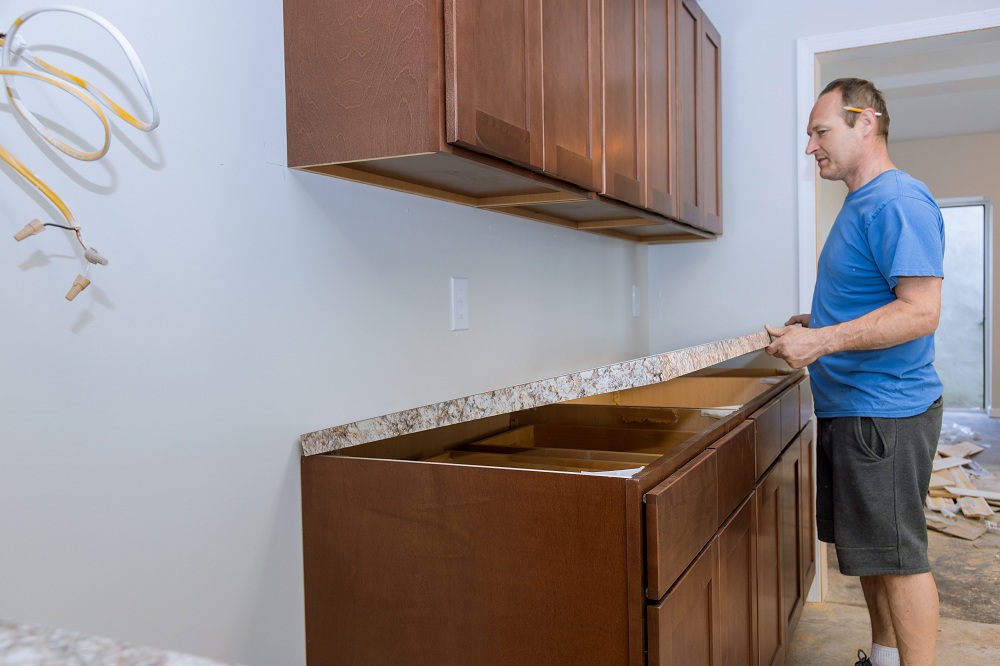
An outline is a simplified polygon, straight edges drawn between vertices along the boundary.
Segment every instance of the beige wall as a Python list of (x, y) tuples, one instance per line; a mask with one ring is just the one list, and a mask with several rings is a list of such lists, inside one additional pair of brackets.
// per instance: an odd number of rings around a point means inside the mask
[[(995, 201), (1000, 201), (1000, 180), (995, 158), (1000, 146), (1000, 133), (958, 136), (890, 143), (890, 153), (895, 165), (925, 183), (938, 200), (965, 197), (990, 197)], [(842, 182), (821, 181), (818, 188), (818, 242), (821, 247), (848, 191)], [(993, 332), (992, 359), (1000, 359), (1000, 329), (997, 318), (1000, 314), (1000, 289), (993, 288), (992, 326)], [(994, 362), (989, 383), (991, 389), (1000, 386), (1000, 364)], [(1000, 234), (993, 233), (993, 257), (1000, 257)], [(994, 398), (990, 416), (1000, 417), (1000, 411)]]
[[(995, 202), (1000, 200), (1000, 180), (995, 158), (1000, 150), (1000, 133), (989, 133), (891, 143), (890, 152), (895, 165), (926, 183), (936, 199), (988, 196)], [(1000, 359), (1000, 338), (997, 318), (1000, 313), (1000, 291), (994, 287), (992, 298), (992, 359)], [(1000, 386), (1000, 366), (994, 361), (989, 382), (991, 389)], [(1000, 234), (992, 233), (992, 253), (994, 258), (1000, 256)], [(1000, 410), (994, 398), (990, 410), (991, 416), (1000, 417)]]

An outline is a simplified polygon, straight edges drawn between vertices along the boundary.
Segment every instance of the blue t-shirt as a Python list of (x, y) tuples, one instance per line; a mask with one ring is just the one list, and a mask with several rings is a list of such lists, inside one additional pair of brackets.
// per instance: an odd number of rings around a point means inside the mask
[[(925, 185), (903, 172), (891, 169), (848, 195), (820, 255), (810, 323), (814, 329), (856, 319), (894, 300), (898, 277), (943, 276), (944, 226), (941, 212)], [(817, 416), (823, 417), (860, 416), (899, 418), (921, 414), (942, 394), (942, 385), (934, 368), (934, 334), (885, 349), (842, 352), (823, 356), (809, 366)]]

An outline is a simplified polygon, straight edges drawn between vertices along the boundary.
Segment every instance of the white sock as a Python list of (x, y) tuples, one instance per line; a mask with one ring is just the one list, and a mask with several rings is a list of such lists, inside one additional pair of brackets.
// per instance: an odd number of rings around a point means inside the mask
[(873, 666), (900, 666), (899, 652), (897, 648), (892, 648), (873, 643), (872, 645), (870, 657)]

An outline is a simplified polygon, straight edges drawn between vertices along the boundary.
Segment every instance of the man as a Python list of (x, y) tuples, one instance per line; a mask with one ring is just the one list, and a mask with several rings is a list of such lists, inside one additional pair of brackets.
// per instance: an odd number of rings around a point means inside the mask
[(887, 148), (889, 117), (883, 97), (871, 82), (858, 79), (837, 79), (824, 88), (809, 116), (807, 154), (815, 157), (822, 179), (844, 181), (849, 192), (820, 256), (811, 314), (794, 315), (783, 327), (766, 327), (773, 340), (766, 351), (796, 368), (809, 366), (819, 426), (817, 458), (817, 523), (820, 540), (835, 544), (842, 573), (859, 576), (871, 619), (872, 644), (870, 660), (859, 651), (859, 665), (934, 664), (939, 608), (937, 590), (927, 558), (927, 536), (923, 507), (941, 425), (941, 383), (933, 367), (933, 334), (938, 325), (943, 267), (944, 234), (942, 214), (925, 186), (892, 165)]

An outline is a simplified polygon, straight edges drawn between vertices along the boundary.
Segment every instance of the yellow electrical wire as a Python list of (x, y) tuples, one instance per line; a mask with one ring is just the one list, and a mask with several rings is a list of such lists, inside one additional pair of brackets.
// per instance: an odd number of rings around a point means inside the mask
[[(80, 244), (87, 249), (80, 233), (80, 228), (68, 206), (57, 194), (4, 147), (0, 144), (0, 157), (50, 201), (66, 219), (68, 225), (74, 228)], [(0, 68), (0, 75), (8, 76), (22, 76), (42, 81), (55, 86), (72, 95), (85, 104), (101, 121), (105, 134), (105, 144), (100, 153), (106, 152), (110, 137), (110, 130), (107, 118), (98, 103), (78, 88), (52, 76), (29, 71)], [(48, 132), (47, 140), (51, 143), (56, 142), (64, 146), (64, 152), (73, 156), (77, 154), (87, 154), (66, 144)], [(8, 96), (14, 94), (10, 87), (5, 84)]]
[(43, 127), (39, 131), (42, 137), (48, 142), (64, 153), (82, 161), (93, 161), (103, 156), (107, 151), (110, 144), (110, 127), (106, 116), (98, 103), (79, 88), (52, 76), (26, 70), (0, 68), (0, 75), (4, 76), (4, 84), (8, 98), (12, 100), (20, 98), (6, 80), (6, 76), (22, 76), (42, 81), (55, 86), (72, 95), (89, 107), (101, 121), (104, 132), (104, 141), (102, 147), (95, 151), (84, 151), (70, 145), (59, 138), (47, 128)]
[(4, 146), (0, 145), (0, 158), (6, 162), (16, 171), (37, 189), (48, 199), (52, 202), (64, 217), (69, 225), (77, 229), (79, 228), (72, 213), (68, 207), (59, 196), (40, 179), (7, 150)]

